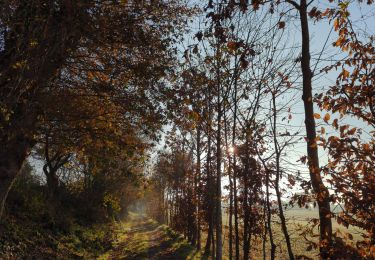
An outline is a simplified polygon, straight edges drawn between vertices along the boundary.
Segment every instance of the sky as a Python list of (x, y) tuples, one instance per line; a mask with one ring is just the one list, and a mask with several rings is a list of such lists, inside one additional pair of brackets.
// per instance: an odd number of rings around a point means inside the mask
[[(339, 72), (334, 70), (327, 73), (319, 73), (321, 69), (344, 57), (340, 50), (331, 44), (337, 40), (337, 33), (332, 29), (332, 25), (326, 20), (315, 22), (310, 19), (309, 24), (311, 44), (311, 65), (315, 72), (313, 80), (313, 89), (314, 93), (319, 93), (327, 90), (330, 86), (334, 85)], [(305, 135), (304, 116), (304, 111), (301, 91), (297, 91), (289, 96), (284, 96), (284, 102), (291, 103), (291, 110), (292, 118), (289, 123), (285, 124), (285, 128), (292, 132), (300, 131), (300, 138), (299, 142), (287, 149), (282, 163), (287, 167), (290, 172), (301, 172), (304, 177), (308, 180), (308, 170), (307, 166), (298, 161), (302, 155), (306, 155), (306, 144), (303, 137)], [(357, 28), (361, 36), (365, 36), (374, 35), (375, 29), (375, 10), (373, 6), (368, 7), (365, 3), (359, 4), (352, 0), (350, 11), (354, 27)], [(300, 45), (301, 37), (300, 26), (300, 22), (295, 12), (290, 12), (292, 22), (287, 23), (285, 30), (288, 30), (288, 36), (287, 40), (291, 46)], [(199, 21), (195, 20), (189, 26), (192, 31), (183, 44), (184, 48), (197, 42), (193, 37), (195, 32), (201, 29)], [(322, 126), (327, 129), (326, 137), (336, 134), (335, 130), (321, 119), (317, 119), (317, 130)], [(315, 6), (322, 11), (333, 5), (327, 1), (315, 1), (311, 5), (311, 7)], [(327, 153), (319, 146), (320, 165), (325, 165), (328, 161)], [(366, 129), (366, 125), (354, 119), (350, 119), (345, 121), (354, 126)], [(322, 114), (322, 119), (326, 111), (321, 111), (315, 105), (315, 112)], [(299, 190), (297, 186), (296, 188), (287, 192), (287, 196)], [(222, 186), (228, 185), (228, 180), (224, 178)], [(301, 87), (301, 81), (296, 81), (296, 87)], [(165, 126), (164, 131), (169, 131), (172, 126)], [(156, 148), (160, 148), (164, 145), (162, 141)], [(331, 115), (331, 123), (337, 116)], [(200, 5), (205, 5), (205, 2), (199, 2)]]
[[(312, 66), (316, 68), (316, 73), (325, 66), (342, 57), (338, 50), (332, 46), (332, 42), (334, 42), (337, 36), (335, 32), (331, 28), (332, 26), (325, 21), (314, 22), (310, 20), (310, 34), (311, 40)], [(297, 162), (301, 156), (306, 155), (306, 144), (303, 139), (304, 131), (304, 120), (303, 105), (301, 97), (301, 93), (297, 92), (289, 96), (284, 97), (284, 102), (292, 102), (291, 112), (293, 116), (289, 123), (285, 127), (294, 133), (297, 129), (301, 131), (301, 141), (286, 151), (284, 164), (287, 165), (290, 171), (294, 172), (301, 171), (307, 178), (307, 167)], [(374, 7), (370, 8), (364, 4), (359, 5), (353, 2), (353, 7), (350, 11), (354, 18), (354, 24), (360, 31), (362, 35), (374, 35), (375, 29), (375, 14)], [(313, 86), (315, 92), (319, 92), (326, 89), (335, 83), (338, 72), (333, 71), (328, 74), (317, 75), (314, 79)], [(288, 43), (293, 46), (300, 43), (300, 26), (298, 17), (294, 16), (291, 23), (286, 24), (285, 30), (288, 30)], [(195, 20), (188, 25), (191, 31), (186, 37), (180, 48), (182, 53), (186, 46), (196, 43), (194, 36), (196, 32), (201, 26), (198, 20)], [(311, 6), (316, 6), (322, 9), (329, 7), (329, 1), (314, 1)], [(36, 168), (38, 173), (42, 175), (41, 169), (42, 165), (40, 161), (32, 159), (31, 163)], [(321, 148), (319, 151), (321, 165), (327, 162), (327, 155)], [(328, 130), (328, 134), (332, 133), (333, 129), (331, 129), (321, 120), (317, 120), (317, 127), (324, 125)], [(164, 143), (164, 137), (155, 148), (155, 150), (163, 149)], [(162, 131), (168, 132), (172, 126), (166, 125)], [(155, 161), (156, 156), (154, 151), (151, 155), (151, 160)], [(360, 123), (354, 120), (349, 122), (354, 125), (358, 125)], [(192, 0), (189, 4), (194, 5), (198, 1)], [(223, 179), (223, 186), (227, 184), (227, 180)], [(200, 5), (205, 5), (205, 1), (200, 1)], [(315, 107), (316, 112), (319, 113), (319, 109)], [(297, 13), (293, 12), (290, 14), (293, 16)]]

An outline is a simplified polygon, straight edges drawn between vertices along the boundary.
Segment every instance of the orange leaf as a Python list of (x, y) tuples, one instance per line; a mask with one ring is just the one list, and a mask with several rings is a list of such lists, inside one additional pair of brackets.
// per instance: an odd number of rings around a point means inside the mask
[(327, 112), (323, 119), (327, 124), (330, 119), (330, 116)]
[(337, 19), (335, 19), (333, 24), (334, 26), (335, 31), (337, 31), (339, 28), (339, 20)]
[(345, 79), (349, 77), (350, 75), (349, 71), (348, 71), (344, 69), (343, 68), (342, 76), (343, 74), (343, 79)]
[(366, 143), (367, 144), (363, 144), (363, 148), (365, 151), (369, 151), (370, 149), (370, 145)]
[(314, 113), (314, 118), (316, 119), (320, 119), (321, 118), (320, 114), (316, 113)]
[(353, 128), (347, 132), (348, 135), (352, 135), (355, 134), (356, 130), (355, 126), (354, 128)]
[(233, 51), (237, 49), (237, 45), (236, 42), (231, 41), (230, 40), (227, 44), (228, 49), (231, 51)]

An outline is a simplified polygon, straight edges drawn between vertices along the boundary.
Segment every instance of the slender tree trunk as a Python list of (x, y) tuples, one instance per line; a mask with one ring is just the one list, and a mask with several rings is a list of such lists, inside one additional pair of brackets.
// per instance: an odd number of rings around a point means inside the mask
[[(229, 190), (230, 188), (229, 197), (229, 236), (229, 259), (231, 260), (233, 257), (233, 219), (232, 221), (233, 213), (233, 187), (232, 178), (229, 174)], [(230, 165), (230, 160), (229, 163)]]
[(212, 217), (212, 221), (213, 225), (212, 224), (213, 229), (212, 227), (211, 232), (212, 250), (212, 259), (217, 259), (215, 258), (216, 254), (216, 249), (215, 251), (216, 247), (215, 242), (216, 242), (214, 232), (215, 223), (216, 223), (215, 215), (213, 213)]
[(207, 183), (206, 187), (207, 191), (207, 196), (208, 204), (206, 209), (207, 213), (208, 226), (208, 230), (204, 253), (205, 256), (209, 256), (211, 252), (211, 245), (213, 242), (213, 235), (212, 237), (214, 225), (213, 216), (214, 204), (213, 206), (214, 200), (213, 198), (214, 194), (212, 189), (212, 185), (211, 162), (211, 124), (212, 120), (211, 116), (212, 112), (211, 103), (211, 88), (208, 88), (206, 97), (207, 107), (207, 122), (208, 120), (207, 129), (207, 152), (206, 167)]
[(197, 242), (196, 246), (197, 250), (201, 250), (201, 226), (200, 219), (201, 221), (200, 214), (200, 195), (201, 189), (200, 191), (201, 171), (201, 146), (201, 135), (200, 124), (197, 129), (197, 163), (196, 176), (197, 180), (196, 187), (196, 220), (197, 228), (196, 226), (197, 238)]
[(279, 186), (281, 172), (280, 167), (280, 150), (278, 145), (277, 134), (277, 117), (276, 102), (276, 98), (275, 93), (272, 94), (273, 114), (273, 126), (272, 132), (273, 130), (274, 147), (276, 159), (276, 170), (275, 189), (277, 197), (278, 206), (279, 212), (279, 217), (281, 221), (282, 232), (283, 232), (285, 239), (287, 247), (289, 258), (290, 260), (294, 260), (294, 256), (291, 245), (290, 237), (288, 231), (284, 214), (283, 207), (281, 199), (281, 194)]
[(164, 207), (164, 215), (165, 223), (168, 227), (169, 225), (169, 215), (168, 210), (169, 212), (168, 199), (168, 193), (166, 187), (164, 190), (165, 194)]
[(237, 177), (236, 156), (236, 152), (237, 152), (235, 144), (236, 133), (237, 119), (237, 88), (238, 84), (237, 75), (237, 68), (235, 68), (235, 72), (234, 74), (235, 78), (234, 83), (234, 104), (232, 138), (232, 146), (234, 151), (233, 154), (233, 166), (232, 164), (233, 172), (233, 192), (232, 197), (233, 195), (234, 218), (235, 240), (235, 260), (239, 260), (239, 240), (238, 219), (238, 210), (237, 189)]
[[(208, 172), (208, 176), (207, 187), (209, 191), (209, 195), (208, 216), (208, 229), (207, 238), (205, 246), (204, 254), (205, 256), (209, 256), (211, 252), (211, 245), (213, 242), (213, 238), (214, 218), (213, 210), (214, 210), (213, 204), (214, 200), (211, 197), (213, 193), (212, 192), (212, 183), (210, 173)], [(208, 171), (211, 170), (209, 168), (208, 166)]]
[(275, 189), (277, 197), (279, 212), (279, 217), (281, 221), (282, 232), (283, 232), (285, 239), (287, 247), (289, 258), (291, 260), (295, 260), (291, 244), (290, 237), (288, 231), (285, 217), (282, 204), (281, 195), (279, 185), (279, 174), (277, 171), (276, 176), (277, 174), (276, 179)]
[(243, 255), (244, 259), (250, 259), (250, 248), (251, 228), (250, 223), (251, 219), (251, 190), (250, 183), (252, 176), (250, 164), (250, 159), (248, 147), (249, 147), (249, 137), (248, 132), (249, 125), (246, 128), (246, 139), (245, 143), (246, 147), (246, 158), (244, 167), (243, 178), (243, 186), (244, 184), (243, 191), (244, 195), (243, 196), (244, 227), (243, 236)]
[(214, 188), (213, 190), (214, 185), (213, 176), (211, 170), (211, 141), (212, 135), (211, 137), (212, 131), (211, 127), (212, 117), (211, 94), (211, 90), (212, 89), (208, 88), (208, 92), (206, 97), (207, 99), (208, 112), (207, 137), (207, 159), (206, 163), (207, 181), (207, 186), (208, 194), (207, 198), (209, 202), (207, 207), (208, 223), (208, 231), (206, 243), (204, 253), (205, 256), (209, 256), (211, 252), (211, 244), (212, 246), (212, 251), (213, 259), (215, 254), (214, 247), (214, 235), (213, 237), (214, 229), (214, 208), (215, 210), (214, 204), (215, 200), (214, 199)]
[[(225, 148), (227, 156), (228, 165), (227, 169), (229, 182), (229, 212), (228, 217), (229, 233), (228, 238), (229, 242), (229, 259), (232, 260), (233, 258), (233, 186), (232, 173), (232, 169), (231, 154), (229, 153), (228, 132), (228, 120), (226, 112), (226, 108), (223, 109), (224, 123), (224, 132)], [(226, 167), (223, 168), (226, 169)]]
[(209, 225), (207, 233), (207, 237), (205, 246), (204, 253), (205, 256), (209, 256), (210, 255), (211, 241), (212, 225), (210, 219), (209, 221)]
[(317, 203), (319, 207), (320, 231), (320, 253), (322, 258), (325, 259), (329, 258), (330, 250), (332, 247), (332, 227), (329, 192), (322, 180), (319, 164), (318, 149), (316, 143), (316, 128), (314, 116), (314, 110), (312, 96), (312, 74), (310, 64), (310, 45), (308, 19), (307, 6), (306, 0), (301, 0), (299, 10), (301, 23), (302, 43), (302, 55), (301, 66), (303, 77), (303, 96), (302, 96), (305, 112), (305, 122), (307, 138), (307, 150), (309, 170), (312, 186), (317, 199)]
[(219, 46), (217, 46), (217, 62), (216, 66), (217, 76), (216, 74), (217, 80), (217, 124), (216, 147), (216, 157), (217, 161), (216, 168), (217, 177), (216, 182), (216, 237), (216, 260), (222, 260), (222, 220), (221, 197), (221, 163), (222, 159), (221, 142), (221, 129), (222, 113), (221, 92), (221, 88), (219, 56)]
[(243, 174), (243, 183), (244, 187), (243, 204), (244, 223), (243, 232), (243, 255), (244, 259), (249, 259), (249, 247), (247, 241), (248, 241), (249, 233), (249, 215), (248, 196), (248, 180), (247, 176), (248, 172), (248, 163), (246, 163), (245, 168), (245, 170)]
[(233, 163), (233, 200), (234, 206), (233, 204), (234, 210), (234, 221), (235, 241), (235, 259), (238, 260), (239, 260), (240, 256), (240, 252), (239, 233), (238, 212), (238, 207), (237, 188), (237, 176), (236, 161), (236, 157), (234, 154)]
[(267, 253), (266, 250), (267, 231), (268, 230), (267, 225), (267, 220), (266, 207), (266, 203), (264, 203), (263, 210), (264, 226), (263, 240), (262, 243), (263, 260), (266, 260)]
[(269, 197), (270, 197), (269, 189), (270, 181), (270, 173), (267, 169), (266, 172), (266, 196), (267, 212), (268, 232), (271, 248), (271, 254), (270, 256), (271, 260), (275, 259), (275, 254), (276, 246), (274, 243), (271, 223), (272, 219), (271, 220), (272, 215), (270, 201)]

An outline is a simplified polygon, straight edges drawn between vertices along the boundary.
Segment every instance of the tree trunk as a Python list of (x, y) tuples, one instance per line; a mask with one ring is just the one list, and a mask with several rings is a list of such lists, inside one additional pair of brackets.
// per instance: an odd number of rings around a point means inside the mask
[[(4, 211), (5, 205), (6, 200), (9, 192), (19, 172), (18, 167), (16, 167), (12, 169), (8, 169), (8, 173), (4, 174), (5, 175), (1, 174), (0, 178), (0, 222)], [(3, 168), (2, 171), (4, 170)]]
[(264, 203), (263, 208), (263, 214), (264, 226), (264, 230), (262, 244), (262, 250), (263, 260), (266, 260), (267, 253), (266, 250), (267, 231), (268, 230), (267, 227), (266, 207), (266, 203)]
[[(224, 124), (224, 132), (225, 148), (227, 157), (228, 165), (227, 170), (229, 182), (229, 212), (228, 216), (229, 234), (228, 236), (229, 240), (229, 259), (232, 260), (233, 258), (233, 188), (232, 169), (232, 165), (231, 154), (229, 153), (228, 132), (228, 119), (226, 114), (226, 110), (225, 106), (223, 110)], [(226, 169), (225, 165), (223, 169)]]
[[(54, 2), (40, 2), (24, 1), (17, 6), (11, 16), (11, 22), (25, 23), (17, 26), (17, 31), (13, 26), (4, 36), (3, 49), (0, 53), (0, 103), (4, 104), (7, 109), (13, 113), (10, 120), (5, 122), (2, 126), (0, 140), (0, 187), (0, 220), (3, 213), (6, 199), (14, 181), (22, 167), (23, 163), (34, 144), (33, 136), (36, 130), (37, 117), (40, 110), (40, 106), (35, 95), (45, 88), (61, 67), (70, 51), (74, 49), (81, 37), (81, 31), (72, 29), (76, 23), (75, 17), (82, 17), (72, 11), (71, 1), (63, 1), (60, 6), (59, 11), (54, 14), (45, 11), (45, 7), (53, 10)], [(19, 70), (10, 66), (17, 60), (24, 59), (31, 56), (26, 65), (32, 69)], [(35, 41), (42, 44), (38, 44), (33, 48), (28, 47), (31, 34), (36, 37)], [(76, 11), (83, 15), (87, 14), (86, 7)]]
[[(230, 174), (229, 175), (229, 187), (230, 191), (229, 196), (230, 203), (229, 208), (229, 259), (232, 260), (233, 256), (233, 222), (232, 218), (233, 214), (233, 187), (232, 178)], [(229, 164), (231, 163), (229, 159)]]
[(58, 190), (58, 177), (56, 173), (57, 172), (53, 170), (49, 172), (44, 171), (46, 176), (48, 190), (50, 198), (56, 198), (56, 197)]
[(23, 164), (26, 159), (29, 152), (33, 145), (33, 142), (26, 138), (22, 137), (12, 139), (3, 145), (0, 152), (0, 222), (4, 212), (5, 203), (9, 192), (15, 180), (22, 168)]
[(274, 243), (272, 229), (271, 220), (272, 222), (271, 216), (272, 218), (270, 201), (269, 199), (270, 195), (269, 191), (270, 179), (270, 174), (268, 170), (266, 170), (266, 195), (267, 213), (267, 218), (268, 226), (267, 224), (268, 229), (268, 233), (271, 247), (271, 253), (270, 258), (271, 260), (275, 259), (275, 254), (276, 246)]
[(248, 197), (248, 182), (247, 178), (248, 168), (246, 164), (245, 166), (245, 170), (243, 174), (244, 191), (243, 200), (243, 212), (244, 216), (243, 241), (243, 255), (244, 259), (249, 259), (249, 247), (247, 241), (248, 241), (249, 233), (249, 216)]
[(234, 220), (235, 240), (235, 259), (238, 260), (239, 260), (240, 256), (240, 252), (239, 233), (238, 214), (238, 207), (237, 188), (237, 177), (236, 162), (236, 158), (234, 155), (233, 162), (233, 168), (234, 166), (233, 173), (233, 200), (234, 206), (233, 204), (234, 210)]
[(330, 250), (332, 247), (332, 227), (329, 191), (322, 181), (319, 164), (318, 149), (316, 143), (316, 128), (314, 116), (314, 110), (312, 96), (312, 74), (310, 66), (310, 46), (308, 21), (307, 6), (306, 0), (301, 0), (299, 10), (301, 23), (302, 43), (302, 55), (301, 66), (303, 77), (303, 95), (302, 97), (304, 105), (305, 115), (305, 122), (307, 138), (307, 149), (309, 172), (313, 189), (316, 196), (319, 209), (320, 229), (320, 253), (322, 258), (325, 259), (329, 258)]
[(198, 126), (197, 131), (197, 163), (196, 176), (197, 180), (196, 187), (196, 220), (197, 228), (196, 226), (197, 238), (197, 242), (196, 246), (197, 250), (201, 250), (201, 236), (200, 209), (200, 196), (201, 188), (200, 190), (201, 172), (201, 148), (200, 150), (201, 142), (201, 135), (200, 126)]
[[(221, 92), (220, 70), (219, 63), (219, 58), (217, 58), (217, 69), (216, 67), (217, 75), (217, 116), (217, 124), (216, 147), (216, 161), (217, 159), (216, 169), (217, 176), (216, 183), (216, 214), (216, 260), (222, 260), (222, 221), (221, 198), (221, 163), (222, 159), (221, 142), (221, 121), (222, 115)], [(219, 47), (218, 45), (217, 50), (219, 54)]]
[(208, 226), (209, 224), (206, 243), (204, 253), (205, 256), (209, 256), (211, 252), (210, 253), (211, 243), (213, 250), (212, 254), (214, 255), (214, 239), (213, 235), (214, 223), (214, 200), (213, 183), (211, 171), (211, 120), (212, 122), (211, 116), (212, 112), (211, 101), (211, 90), (209, 87), (207, 97), (206, 95), (208, 110), (208, 117), (207, 119), (209, 123), (207, 125), (207, 155), (206, 166), (207, 182), (207, 186), (208, 194), (207, 198), (209, 202), (207, 208)]
[(233, 192), (232, 197), (233, 195), (234, 219), (235, 241), (235, 260), (239, 260), (239, 240), (238, 219), (238, 210), (237, 189), (237, 178), (236, 157), (236, 149), (235, 144), (237, 120), (237, 88), (238, 84), (237, 77), (237, 67), (234, 74), (235, 78), (234, 83), (234, 106), (233, 119), (232, 140), (232, 146), (234, 151), (233, 154), (233, 166), (232, 164), (233, 172)]
[(287, 247), (289, 258), (290, 260), (294, 260), (294, 256), (291, 245), (290, 237), (288, 231), (284, 214), (279, 185), (281, 172), (280, 167), (280, 151), (277, 138), (277, 118), (276, 101), (276, 97), (274, 91), (272, 95), (273, 113), (273, 125), (272, 129), (273, 133), (274, 145), (276, 160), (276, 170), (275, 189), (277, 197), (278, 206), (279, 212), (279, 217), (281, 221), (282, 232), (283, 232), (285, 239)]
[(249, 187), (249, 181), (251, 180), (251, 176), (250, 161), (248, 146), (249, 148), (249, 140), (248, 131), (246, 127), (246, 139), (245, 143), (246, 147), (246, 157), (244, 165), (243, 178), (243, 211), (244, 217), (243, 240), (243, 255), (244, 259), (248, 259), (250, 258), (249, 253), (250, 255), (250, 236), (251, 230), (250, 226), (251, 208), (251, 203), (250, 205), (251, 197), (251, 187)]

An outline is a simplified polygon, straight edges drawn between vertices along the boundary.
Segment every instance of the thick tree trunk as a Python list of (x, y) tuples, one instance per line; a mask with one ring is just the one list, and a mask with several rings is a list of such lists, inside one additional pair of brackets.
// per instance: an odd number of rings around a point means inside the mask
[[(1, 174), (0, 179), (0, 222), (4, 212), (5, 204), (8, 194), (18, 174), (19, 170), (16, 169), (19, 167), (16, 167), (12, 169), (8, 169), (6, 174)], [(1, 169), (2, 172), (5, 169)]]
[[(47, 8), (55, 9), (55, 3), (46, 1), (47, 2), (22, 1), (22, 3), (15, 4), (10, 23), (18, 26), (10, 26), (4, 37), (3, 49), (0, 53), (0, 102), (12, 113), (10, 120), (2, 121), (0, 137), (0, 220), (4, 210), (5, 201), (15, 179), (20, 171), (29, 151), (35, 144), (31, 137), (35, 134), (37, 118), (41, 108), (35, 93), (40, 94), (41, 90), (47, 86), (49, 81), (55, 76), (63, 64), (69, 52), (73, 49), (80, 38), (80, 30), (71, 30), (76, 23), (75, 17), (82, 17), (72, 12), (72, 1), (64, 1), (59, 6), (59, 12), (46, 12)], [(27, 60), (25, 69), (20, 70), (11, 65), (16, 61)], [(30, 48), (30, 39), (38, 43), (34, 48)], [(86, 9), (82, 7), (80, 14), (87, 14)]]
[(22, 168), (24, 162), (29, 152), (33, 145), (33, 142), (23, 137), (17, 137), (7, 142), (3, 142), (0, 144), (1, 148), (0, 153), (0, 221), (3, 215), (5, 204), (8, 194), (15, 180)]
[(310, 66), (310, 47), (307, 5), (306, 0), (301, 0), (299, 9), (301, 22), (302, 44), (302, 55), (301, 66), (303, 77), (303, 96), (302, 96), (305, 112), (305, 122), (307, 138), (307, 150), (309, 171), (313, 190), (316, 196), (319, 208), (320, 230), (320, 250), (321, 258), (325, 259), (329, 258), (330, 250), (332, 247), (332, 226), (330, 206), (330, 199), (329, 192), (322, 180), (319, 164), (318, 149), (316, 143), (316, 128), (314, 116), (314, 110), (312, 96), (312, 74)]
[(58, 184), (58, 177), (56, 171), (52, 170), (48, 171), (46, 164), (43, 168), (43, 170), (45, 174), (47, 183), (48, 193), (49, 197), (51, 198), (55, 198), (56, 194), (57, 196)]

